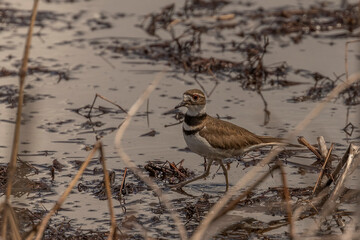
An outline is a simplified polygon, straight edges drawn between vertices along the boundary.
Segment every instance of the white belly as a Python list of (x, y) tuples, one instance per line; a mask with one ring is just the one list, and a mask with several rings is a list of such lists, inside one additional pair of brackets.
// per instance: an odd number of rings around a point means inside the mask
[(184, 133), (184, 138), (187, 145), (191, 151), (200, 155), (206, 158), (213, 159), (217, 159), (222, 160), (222, 159), (234, 156), (233, 151), (229, 150), (225, 150), (214, 148), (206, 141), (206, 139), (200, 136), (199, 133), (195, 133), (197, 134), (189, 135), (185, 135)]

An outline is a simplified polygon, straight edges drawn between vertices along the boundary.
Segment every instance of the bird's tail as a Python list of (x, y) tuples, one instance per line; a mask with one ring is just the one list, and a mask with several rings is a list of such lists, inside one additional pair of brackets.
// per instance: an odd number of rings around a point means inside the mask
[(259, 139), (264, 143), (286, 143), (286, 140), (282, 138), (278, 138), (269, 136), (258, 136)]
[(263, 143), (267, 143), (275, 145), (278, 143), (280, 145), (284, 145), (294, 147), (304, 147), (302, 146), (297, 144), (293, 144), (288, 142), (287, 139), (282, 138), (278, 138), (269, 136), (258, 136), (258, 137)]

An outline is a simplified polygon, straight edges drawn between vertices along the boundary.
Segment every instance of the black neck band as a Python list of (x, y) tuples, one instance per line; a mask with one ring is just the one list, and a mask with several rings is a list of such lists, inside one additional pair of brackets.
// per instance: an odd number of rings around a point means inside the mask
[(184, 134), (188, 136), (189, 135), (193, 135), (200, 131), (201, 129), (202, 128), (191, 130), (185, 130), (183, 127), (183, 130)]
[(199, 125), (204, 121), (207, 116), (207, 115), (205, 112), (204, 114), (196, 116), (191, 116), (186, 114), (185, 117), (184, 122), (189, 126), (195, 126)]

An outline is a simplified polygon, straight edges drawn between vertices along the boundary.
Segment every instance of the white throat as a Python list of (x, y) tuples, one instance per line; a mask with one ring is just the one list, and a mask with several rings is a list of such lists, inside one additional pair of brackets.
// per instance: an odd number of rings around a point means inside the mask
[(187, 109), (186, 115), (193, 116), (197, 116), (202, 115), (206, 113), (206, 106), (204, 105), (191, 105), (187, 106), (188, 110)]

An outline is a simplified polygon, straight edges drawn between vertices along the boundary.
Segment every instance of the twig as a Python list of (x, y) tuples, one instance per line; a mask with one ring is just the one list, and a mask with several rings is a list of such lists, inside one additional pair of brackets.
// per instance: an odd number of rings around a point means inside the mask
[(146, 111), (147, 123), (148, 128), (150, 126), (149, 111), (149, 97), (147, 100), (147, 109)]
[(199, 85), (201, 89), (206, 95), (208, 98), (208, 94), (206, 90), (203, 86), (197, 79), (198, 78), (194, 77), (195, 82)]
[[(9, 207), (12, 208), (10, 204), (10, 198), (12, 190), (12, 185), (15, 178), (17, 157), (19, 145), (20, 135), (20, 130), (22, 109), (23, 105), (24, 93), (25, 79), (28, 68), (28, 61), (31, 43), (32, 35), (33, 30), (36, 17), (37, 14), (38, 0), (34, 0), (32, 12), (30, 25), (28, 31), (23, 56), (22, 63), (19, 74), (19, 93), (17, 111), (16, 118), (16, 122), (14, 132), (12, 148), (10, 162), (9, 162), (7, 178), (6, 193), (5, 202), (7, 206), (4, 211), (8, 211)], [(2, 231), (1, 235), (3, 239), (6, 239), (7, 231), (7, 218), (4, 218), (2, 225)], [(4, 216), (9, 216), (8, 214)]]
[(210, 92), (211, 93), (207, 94), (208, 99), (212, 94), (218, 85), (219, 84), (219, 80), (218, 80), (213, 72), (210, 68), (209, 66), (208, 69), (208, 73), (211, 74), (215, 81), (215, 85), (214, 86)]
[(328, 151), (326, 145), (325, 140), (323, 136), (319, 136), (317, 139), (318, 144), (319, 148), (322, 158), (322, 159), (326, 159), (326, 157), (328, 153)]
[(168, 161), (167, 161), (170, 166), (181, 176), (184, 178), (186, 178), (186, 176), (176, 167), (175, 163), (171, 163)]
[(165, 205), (170, 214), (174, 221), (179, 231), (181, 239), (187, 239), (187, 235), (184, 226), (181, 221), (179, 215), (172, 209), (174, 209), (167, 196), (163, 194), (160, 188), (149, 178), (144, 175), (136, 166), (131, 160), (130, 158), (123, 149), (122, 144), (122, 139), (124, 134), (130, 123), (131, 119), (135, 114), (143, 103), (148, 97), (152, 91), (153, 91), (160, 80), (164, 71), (162, 71), (156, 76), (154, 80), (132, 106), (129, 111), (127, 116), (125, 120), (117, 132), (115, 138), (115, 145), (117, 149), (120, 156), (129, 169), (135, 174), (150, 187), (152, 188), (159, 198)]
[(295, 239), (295, 235), (294, 220), (292, 216), (292, 209), (290, 201), (290, 197), (289, 190), (287, 184), (286, 173), (283, 166), (282, 162), (279, 161), (278, 164), (280, 168), (281, 173), (281, 177), (283, 185), (284, 191), (284, 199), (286, 204), (286, 208), (288, 217), (289, 227), (290, 237), (291, 239)]
[(97, 93), (96, 94), (94, 98), (93, 102), (88, 113), (87, 117), (90, 118), (92, 110), (96, 101), (96, 100), (98, 97), (116, 106), (120, 109), (125, 113), (127, 113), (127, 111), (119, 105), (110, 100), (103, 96)]
[(298, 142), (303, 145), (307, 147), (310, 151), (314, 153), (318, 159), (323, 159), (321, 155), (318, 151), (318, 150), (313, 147), (303, 136), (302, 136), (298, 138)]
[(269, 123), (270, 119), (270, 114), (271, 114), (269, 110), (268, 109), (268, 104), (263, 95), (260, 89), (258, 89), (257, 92), (260, 96), (264, 104), (264, 125), (267, 125)]
[[(181, 160), (181, 161), (176, 164), (177, 165), (179, 165), (181, 167), (184, 161), (184, 159)], [(179, 167), (178, 166), (178, 168), (179, 168)]]
[[(42, 219), (41, 223), (40, 223), (37, 231), (36, 240), (40, 240), (43, 236), (43, 232), (44, 232), (48, 222), (53, 214), (60, 208), (65, 201), (67, 197), (70, 193), (77, 182), (81, 176), (94, 155), (99, 148), (101, 143), (99, 141), (95, 143), (94, 147), (89, 154), (87, 158), (83, 163), (77, 173), (73, 179), (69, 184), (69, 185), (65, 190), (56, 203), (46, 216)], [(30, 240), (30, 238), (27, 238), (27, 240)]]
[(328, 152), (327, 153), (324, 164), (323, 165), (320, 172), (316, 183), (313, 190), (313, 194), (314, 194), (316, 190), (318, 185), (321, 181), (323, 174), (324, 171), (326, 167), (327, 163), (329, 159), (334, 146), (334, 143), (332, 143), (330, 148)]
[(112, 195), (111, 191), (110, 184), (109, 174), (107, 170), (103, 147), (102, 143), (100, 142), (99, 150), (100, 152), (100, 156), (104, 174), (104, 179), (105, 183), (106, 193), (108, 201), (108, 204), (110, 216), (111, 226), (110, 231), (108, 236), (108, 240), (113, 239), (114, 235), (116, 235), (116, 223), (114, 211), (112, 201)]
[(97, 142), (99, 140), (103, 137), (100, 135), (98, 135), (98, 131), (96, 130), (94, 126), (96, 125), (92, 122), (91, 117), (88, 117), (88, 120), (92, 129), (92, 132), (95, 133), (95, 138)]
[(215, 75), (212, 71), (209, 66), (207, 68), (208, 72), (213, 78), (215, 82), (215, 84), (211, 91), (209, 92), (211, 93), (208, 93), (202, 84), (198, 81), (196, 77), (194, 79), (195, 81), (200, 87), (206, 95), (208, 99), (210, 97), (216, 88), (218, 86), (219, 82)]
[(112, 69), (116, 69), (117, 68), (113, 65), (115, 64), (113, 64), (107, 59), (102, 55), (104, 54), (98, 54), (98, 56), (104, 60), (108, 65), (112, 67)]
[(123, 177), (120, 189), (119, 196), (121, 198), (122, 191), (125, 185), (125, 181), (127, 173), (127, 168), (125, 168)]

